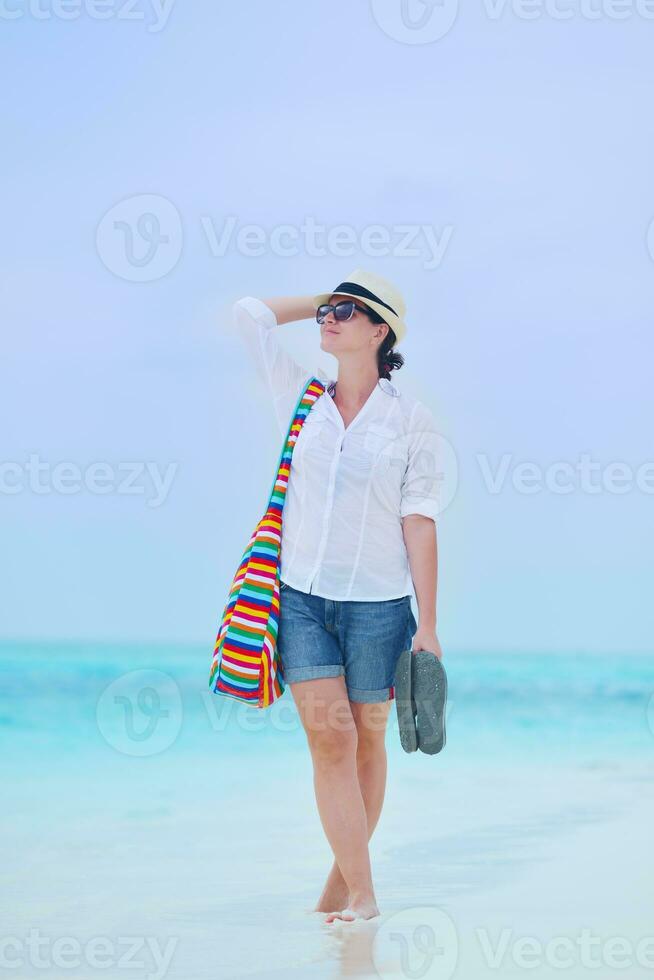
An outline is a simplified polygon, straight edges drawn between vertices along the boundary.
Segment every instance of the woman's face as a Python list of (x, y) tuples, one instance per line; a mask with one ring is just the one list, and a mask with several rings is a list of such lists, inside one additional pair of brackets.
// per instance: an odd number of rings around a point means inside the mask
[[(380, 340), (386, 331), (382, 324), (374, 324), (365, 311), (369, 308), (359, 299), (354, 299), (356, 306), (351, 318), (346, 321), (337, 321), (332, 311), (328, 314), (321, 326), (321, 346), (332, 353), (348, 350), (349, 351), (369, 347), (371, 336), (381, 327), (383, 332)], [(333, 294), (328, 301), (332, 306), (343, 300), (352, 301), (353, 297), (342, 294)]]

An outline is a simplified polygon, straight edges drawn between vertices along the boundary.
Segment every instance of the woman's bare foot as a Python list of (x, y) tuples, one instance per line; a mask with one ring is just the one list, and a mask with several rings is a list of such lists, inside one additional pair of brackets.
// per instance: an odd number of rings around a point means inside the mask
[(335, 861), (334, 863), (317, 904), (313, 911), (318, 912), (332, 912), (342, 909), (349, 904), (349, 890), (343, 878), (339, 868)]
[(318, 912), (333, 912), (341, 909), (348, 905), (349, 897), (349, 891), (346, 886), (343, 891), (324, 891), (313, 911)]
[(330, 923), (336, 920), (351, 921), (358, 919), (370, 919), (380, 915), (379, 910), (374, 899), (368, 897), (367, 899), (353, 900), (350, 904), (339, 911), (331, 912), (327, 915), (325, 921)]

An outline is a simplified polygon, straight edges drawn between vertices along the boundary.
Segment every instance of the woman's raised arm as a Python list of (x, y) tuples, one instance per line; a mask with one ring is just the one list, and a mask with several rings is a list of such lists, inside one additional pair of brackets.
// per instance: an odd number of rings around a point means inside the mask
[(282, 325), (286, 323), (304, 319), (315, 319), (315, 307), (312, 296), (301, 296), (297, 297), (278, 297), (262, 300), (275, 314), (278, 324)]
[(315, 309), (311, 297), (283, 298), (263, 300), (246, 295), (233, 304), (233, 313), (236, 330), (244, 342), (260, 379), (267, 387), (271, 397), (278, 428), (284, 435), (287, 431), (291, 414), (303, 387), (314, 373), (320, 377), (321, 371), (312, 372), (299, 363), (278, 341), (275, 328), (279, 324), (315, 315)]

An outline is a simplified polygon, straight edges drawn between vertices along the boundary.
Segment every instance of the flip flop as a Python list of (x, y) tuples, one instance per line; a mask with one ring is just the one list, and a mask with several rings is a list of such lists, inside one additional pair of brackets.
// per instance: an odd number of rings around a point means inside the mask
[(408, 649), (402, 652), (398, 660), (396, 670), (394, 691), (399, 732), (401, 745), (405, 752), (409, 753), (417, 751), (418, 746), (418, 736), (416, 724), (417, 707), (413, 698), (412, 661), (412, 650)]
[(411, 684), (416, 711), (418, 749), (424, 753), (432, 755), (441, 751), (446, 741), (445, 721), (447, 694), (447, 676), (441, 660), (429, 651), (420, 651), (411, 654), (412, 680)]

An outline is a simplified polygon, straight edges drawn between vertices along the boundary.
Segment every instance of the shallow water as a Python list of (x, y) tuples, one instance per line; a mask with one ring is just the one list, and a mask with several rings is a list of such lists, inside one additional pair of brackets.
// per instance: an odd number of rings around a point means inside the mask
[[(397, 976), (387, 937), (409, 927), (401, 916), (425, 923), (425, 906), (449, 917), (460, 931), (459, 957), (471, 957), (469, 926), (496, 906), (487, 898), (502, 893), (513, 920), (537, 897), (525, 885), (559, 861), (564, 875), (573, 857), (599, 847), (594, 837), (621, 821), (652, 816), (654, 658), (638, 657), (464, 655), (447, 657), (450, 699), (447, 746), (439, 757), (403, 753), (392, 710), (387, 737), (389, 772), (384, 812), (370, 846), (381, 921), (330, 926), (309, 913), (332, 861), (314, 802), (310, 759), (289, 690), (269, 711), (259, 711), (207, 692), (210, 651), (192, 647), (170, 649), (101, 645), (5, 645), (2, 650), (4, 689), (0, 712), (5, 786), (11, 789), (0, 817), (0, 829), (5, 846), (3, 920), (23, 959), (21, 976), (166, 976), (171, 978)], [(108, 968), (56, 965), (52, 946), (56, 939), (75, 939), (87, 953), (89, 940), (102, 936), (113, 944)], [(120, 966), (120, 939), (131, 936), (142, 942), (138, 969)], [(25, 944), (30, 928), (45, 936), (44, 967), (33, 964)], [(562, 896), (539, 893), (540, 923), (555, 917)], [(583, 927), (587, 890), (564, 924), (569, 932)], [(159, 966), (145, 939), (170, 951), (171, 960)], [(635, 843), (641, 824), (632, 824)]]

